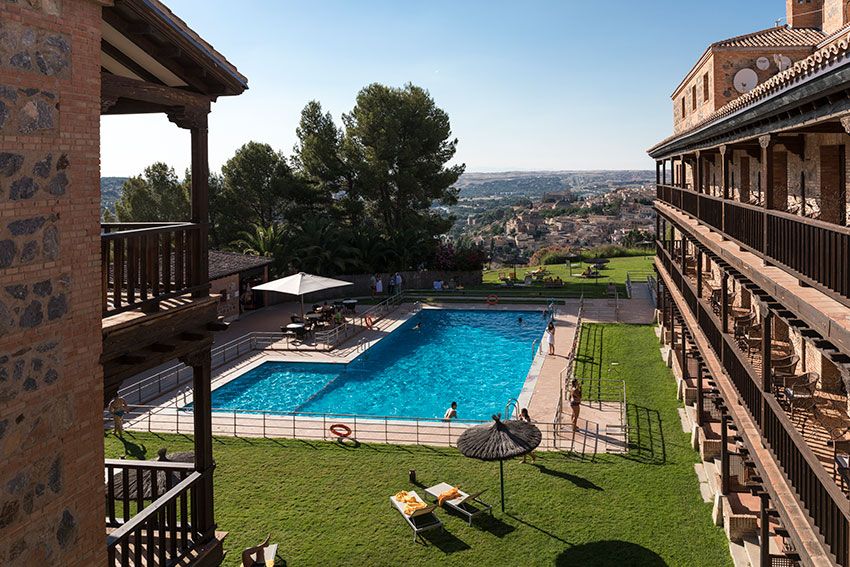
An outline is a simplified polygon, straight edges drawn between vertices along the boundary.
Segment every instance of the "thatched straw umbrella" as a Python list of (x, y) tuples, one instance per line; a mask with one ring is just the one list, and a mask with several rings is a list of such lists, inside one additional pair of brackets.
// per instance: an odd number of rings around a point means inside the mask
[(501, 509), (505, 511), (503, 461), (528, 454), (540, 444), (542, 437), (540, 430), (533, 424), (518, 420), (501, 421), (500, 415), (493, 415), (494, 424), (481, 424), (468, 429), (458, 438), (457, 446), (461, 453), (465, 456), (485, 461), (499, 461), (500, 467)]

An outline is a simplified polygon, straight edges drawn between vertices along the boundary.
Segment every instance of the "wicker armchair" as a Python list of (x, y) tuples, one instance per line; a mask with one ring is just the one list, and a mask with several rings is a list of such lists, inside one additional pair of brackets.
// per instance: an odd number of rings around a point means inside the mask
[(743, 315), (734, 317), (733, 322), (733, 334), (736, 339), (740, 339), (754, 325), (756, 316), (754, 313), (750, 313)]
[(773, 358), (771, 362), (771, 373), (773, 390), (775, 395), (781, 394), (785, 386), (785, 380), (795, 376), (797, 366), (800, 361), (800, 356), (793, 354), (777, 358)]
[(811, 409), (815, 403), (815, 394), (820, 377), (819, 373), (813, 372), (810, 372), (797, 376), (786, 377), (784, 381), (783, 393), (791, 408), (791, 418), (797, 409)]
[(840, 485), (843, 490), (847, 490), (847, 487), (850, 486), (850, 439), (839, 439), (832, 441), (834, 452), (834, 474), (837, 474), (840, 480)]

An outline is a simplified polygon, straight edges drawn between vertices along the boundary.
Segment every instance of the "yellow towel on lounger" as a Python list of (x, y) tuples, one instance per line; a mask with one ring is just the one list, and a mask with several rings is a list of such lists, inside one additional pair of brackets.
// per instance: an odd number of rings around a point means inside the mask
[(400, 503), (404, 503), (403, 513), (406, 515), (410, 515), (417, 510), (427, 507), (425, 503), (421, 501), (415, 496), (405, 491), (401, 491), (394, 496), (394, 499)]
[(441, 493), (438, 497), (438, 504), (441, 508), (446, 500), (447, 501), (453, 500), (462, 496), (459, 491), (459, 487), (456, 486), (452, 488)]

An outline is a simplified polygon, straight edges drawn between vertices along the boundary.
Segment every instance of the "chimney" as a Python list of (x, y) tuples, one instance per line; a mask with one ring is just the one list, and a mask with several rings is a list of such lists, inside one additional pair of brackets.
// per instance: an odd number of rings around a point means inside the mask
[(786, 12), (787, 24), (793, 28), (814, 28), (823, 29), (823, 10), (824, 0), (786, 0)]

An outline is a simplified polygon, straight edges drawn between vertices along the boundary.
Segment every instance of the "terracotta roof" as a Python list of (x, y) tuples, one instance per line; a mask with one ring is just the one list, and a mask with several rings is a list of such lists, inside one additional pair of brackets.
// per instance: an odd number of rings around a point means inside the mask
[(832, 41), (823, 45), (811, 55), (793, 64), (790, 68), (775, 75), (748, 92), (718, 109), (706, 118), (687, 130), (671, 136), (652, 146), (648, 151), (650, 152), (676, 139), (686, 135), (713, 122), (720, 120), (798, 83), (816, 73), (832, 66), (838, 61), (847, 57), (850, 50), (850, 28), (845, 28), (842, 35), (836, 35)]
[(822, 31), (814, 28), (790, 28), (786, 26), (780, 26), (738, 36), (713, 43), (711, 47), (721, 48), (728, 47), (813, 47), (824, 39), (825, 35)]
[(209, 250), (209, 279), (214, 280), (245, 271), (265, 266), (273, 262), (272, 258), (229, 252), (213, 250)]

